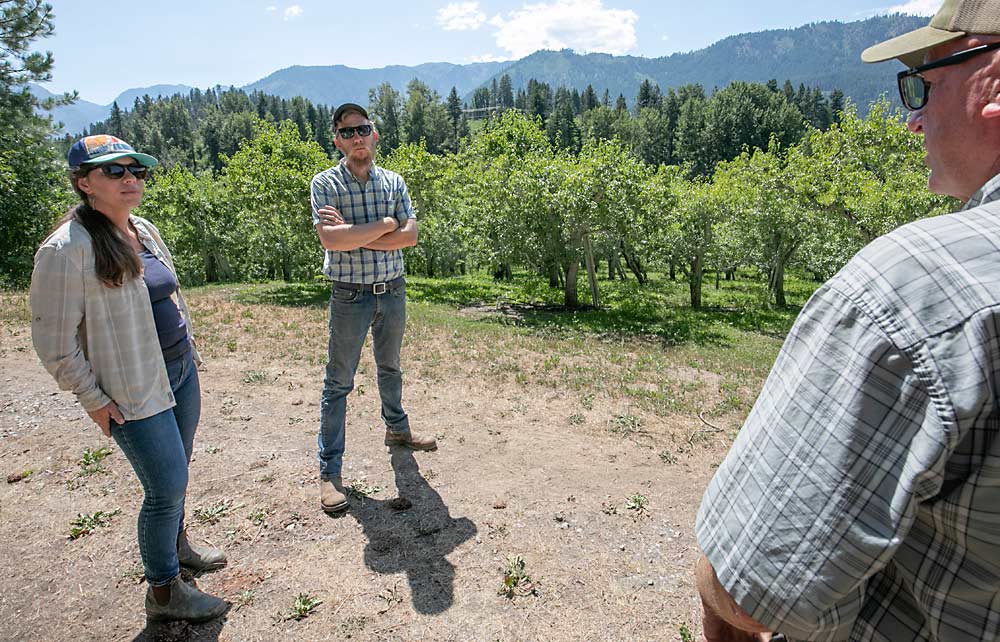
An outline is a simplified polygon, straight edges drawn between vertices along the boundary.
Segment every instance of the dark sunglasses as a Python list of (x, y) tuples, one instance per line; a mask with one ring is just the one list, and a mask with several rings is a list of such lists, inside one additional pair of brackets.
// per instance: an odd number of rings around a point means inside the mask
[(127, 172), (137, 179), (142, 180), (148, 177), (149, 168), (138, 164), (125, 165), (110, 163), (94, 166), (90, 171), (94, 169), (99, 169), (105, 177), (116, 180), (122, 179)]
[(366, 137), (372, 134), (373, 128), (372, 124), (366, 124), (353, 127), (342, 127), (337, 129), (337, 134), (343, 139), (350, 139), (354, 137), (356, 133), (363, 137)]
[(911, 111), (915, 111), (923, 108), (927, 102), (931, 85), (920, 75), (927, 70), (960, 64), (980, 54), (1000, 48), (1000, 41), (964, 50), (928, 63), (902, 71), (897, 74), (897, 81), (900, 97), (905, 107)]

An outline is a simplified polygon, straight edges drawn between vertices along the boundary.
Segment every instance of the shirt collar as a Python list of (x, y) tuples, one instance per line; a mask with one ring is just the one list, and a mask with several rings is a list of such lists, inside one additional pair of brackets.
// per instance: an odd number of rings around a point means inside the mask
[(965, 210), (971, 209), (990, 202), (1000, 200), (1000, 175), (999, 173), (983, 185), (980, 189), (976, 191), (962, 209)]

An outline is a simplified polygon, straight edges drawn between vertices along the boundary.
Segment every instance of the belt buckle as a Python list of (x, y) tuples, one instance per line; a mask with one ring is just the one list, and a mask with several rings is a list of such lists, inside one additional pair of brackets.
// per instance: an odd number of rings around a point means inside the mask
[(378, 295), (384, 294), (387, 290), (387, 282), (379, 282), (373, 284), (372, 289), (373, 294)]

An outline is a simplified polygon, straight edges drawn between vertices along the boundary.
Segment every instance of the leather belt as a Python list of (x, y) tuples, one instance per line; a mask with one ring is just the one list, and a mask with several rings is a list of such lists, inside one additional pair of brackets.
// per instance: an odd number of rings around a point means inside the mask
[(401, 276), (391, 280), (369, 284), (334, 281), (332, 283), (335, 288), (339, 288), (372, 293), (378, 295), (390, 292), (404, 285), (405, 285), (405, 278)]

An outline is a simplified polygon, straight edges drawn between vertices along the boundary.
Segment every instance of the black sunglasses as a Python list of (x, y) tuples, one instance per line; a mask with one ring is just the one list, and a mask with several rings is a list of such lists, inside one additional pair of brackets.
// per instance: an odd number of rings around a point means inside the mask
[(911, 111), (915, 111), (923, 108), (927, 102), (931, 85), (920, 75), (927, 70), (960, 64), (980, 54), (1000, 48), (1000, 41), (964, 50), (928, 63), (902, 71), (897, 74), (897, 81), (900, 97), (905, 107)]
[(353, 127), (342, 127), (337, 129), (337, 134), (343, 139), (350, 139), (354, 137), (356, 133), (363, 137), (366, 137), (372, 134), (373, 128), (372, 124), (366, 124)]
[(104, 176), (116, 180), (122, 179), (127, 172), (137, 179), (142, 180), (148, 177), (149, 168), (138, 164), (124, 165), (113, 163), (108, 163), (92, 167), (88, 172), (99, 168)]

